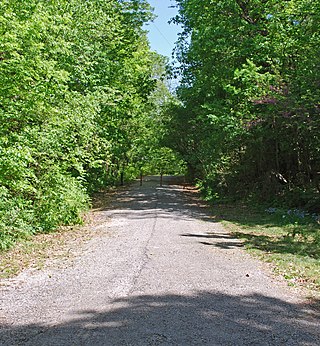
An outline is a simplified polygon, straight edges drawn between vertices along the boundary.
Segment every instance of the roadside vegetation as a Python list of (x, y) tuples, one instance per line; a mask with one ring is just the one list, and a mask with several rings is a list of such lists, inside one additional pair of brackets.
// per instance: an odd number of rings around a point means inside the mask
[(181, 83), (177, 90), (177, 96), (181, 103), (173, 105), (168, 111), (167, 142), (171, 148), (180, 153), (187, 164), (190, 179), (197, 181), (206, 199), (214, 203), (214, 208), (236, 236), (242, 239), (248, 249), (276, 265), (276, 269), (293, 283), (300, 281), (319, 290), (320, 278), (320, 231), (319, 226), (320, 204), (320, 96), (319, 90), (320, 38), (318, 31), (320, 19), (320, 2), (310, 0), (272, 1), (240, 0), (210, 1), (176, 0), (180, 12), (173, 21), (182, 25), (183, 31), (176, 46), (175, 55), (181, 66), (175, 71), (181, 75)]
[(271, 264), (274, 271), (288, 280), (289, 285), (298, 286), (308, 289), (310, 295), (319, 298), (320, 294), (320, 229), (319, 216), (313, 215), (309, 215), (297, 210), (289, 210), (278, 208), (271, 208), (253, 207), (253, 203), (217, 202), (212, 205), (212, 212), (225, 226), (234, 236), (241, 240), (244, 246), (250, 253)]
[(231, 196), (237, 200), (254, 196), (260, 202), (275, 206), (280, 204), (288, 209), (301, 209), (311, 213), (320, 213), (320, 96), (319, 79), (320, 57), (320, 37), (318, 33), (320, 18), (320, 2), (311, 0), (271, 1), (242, 0), (214, 1), (206, 0), (199, 2), (191, 0), (177, 0), (179, 14), (174, 20), (184, 28), (176, 47), (176, 57), (181, 65), (177, 71), (181, 76), (181, 83), (177, 90), (177, 95), (181, 103), (175, 105), (169, 110), (167, 140), (171, 148), (179, 152), (188, 164), (190, 177), (200, 180), (208, 195)]
[(0, 279), (6, 279), (14, 277), (24, 270), (26, 269), (38, 271), (39, 270), (46, 269), (51, 266), (63, 267), (67, 262), (68, 266), (70, 263), (81, 250), (87, 241), (91, 239), (94, 234), (91, 228), (83, 227), (65, 227), (55, 231), (55, 232), (45, 234), (41, 233), (31, 236), (27, 239), (21, 240), (12, 247), (11, 248), (1, 252), (0, 261)]
[[(152, 19), (151, 6), (144, 0), (66, 0), (56, 1), (36, 0), (5, 0), (0, 3), (0, 238), (0, 250), (6, 250), (21, 240), (28, 240), (32, 235), (54, 231), (62, 225), (71, 225), (81, 223), (83, 213), (88, 209), (92, 193), (134, 178), (141, 172), (164, 170), (179, 171), (179, 159), (171, 149), (163, 147), (159, 142), (163, 133), (160, 114), (172, 98), (166, 81), (167, 59), (150, 50), (143, 24)], [(165, 155), (165, 162), (160, 161)]]
[[(319, 226), (320, 204), (320, 38), (319, 34), (320, 2), (311, 0), (271, 1), (242, 0), (213, 1), (175, 0), (180, 14), (172, 20), (183, 28), (174, 52), (179, 68), (169, 67), (167, 59), (150, 50), (143, 25), (152, 19), (152, 11), (147, 0), (36, 0), (5, 0), (0, 3), (0, 250), (8, 250), (19, 241), (29, 242), (33, 235), (49, 233), (67, 225), (81, 224), (84, 213), (89, 207), (94, 193), (146, 174), (187, 174), (191, 181), (197, 181), (206, 199), (211, 201), (236, 236), (242, 239), (246, 247), (264, 258), (277, 264), (277, 269), (293, 283), (302, 280), (306, 285), (319, 289), (320, 233)], [(168, 89), (168, 78), (177, 76), (181, 81), (174, 94)]]

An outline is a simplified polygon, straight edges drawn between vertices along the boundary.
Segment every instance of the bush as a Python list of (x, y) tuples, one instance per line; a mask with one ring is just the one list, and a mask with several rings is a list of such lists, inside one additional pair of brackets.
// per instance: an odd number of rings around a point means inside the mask
[(0, 250), (9, 249), (18, 239), (25, 239), (38, 232), (49, 232), (61, 225), (68, 225), (81, 223), (81, 214), (88, 206), (89, 198), (81, 184), (77, 179), (66, 174), (63, 174), (58, 171), (51, 171), (42, 177), (37, 193), (34, 201), (25, 198), (21, 195), (14, 196), (6, 187), (0, 187)]
[(4, 187), (0, 187), (0, 250), (6, 249), (13, 245), (15, 241), (19, 239), (23, 239), (27, 238), (34, 233), (38, 229), (34, 225), (35, 221), (35, 217), (34, 212), (31, 201), (27, 201), (20, 197), (16, 197), (11, 195), (8, 190)]
[(62, 224), (67, 225), (81, 223), (81, 214), (88, 205), (89, 199), (84, 188), (79, 180), (66, 174), (54, 170), (47, 173), (42, 179), (37, 195), (35, 206), (35, 210), (36, 216), (42, 231), (50, 231)]

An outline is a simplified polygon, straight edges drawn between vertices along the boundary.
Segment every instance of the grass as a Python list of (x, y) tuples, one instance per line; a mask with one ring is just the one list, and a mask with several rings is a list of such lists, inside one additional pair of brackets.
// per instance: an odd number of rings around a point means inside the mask
[(259, 209), (244, 205), (238, 205), (218, 204), (213, 207), (213, 211), (233, 235), (242, 241), (246, 249), (252, 254), (267, 262), (271, 263), (275, 271), (287, 279), (290, 285), (301, 286), (308, 289), (310, 294), (314, 296), (320, 297), (320, 230), (319, 223), (310, 218), (299, 220), (287, 217), (288, 213), (284, 211), (269, 214), (264, 210)]
[(81, 227), (66, 227), (48, 234), (39, 234), (19, 242), (13, 247), (0, 253), (0, 279), (4, 279), (11, 278), (17, 275), (25, 269), (29, 269), (40, 270), (46, 267), (54, 265), (63, 265), (66, 261), (70, 261), (78, 253), (85, 241), (89, 240), (91, 236), (87, 228)]
[[(320, 297), (320, 225), (308, 218), (299, 221), (284, 211), (270, 214), (264, 210), (241, 204), (218, 204), (213, 207), (213, 213), (237, 238), (241, 239), (245, 247), (249, 252), (263, 260), (272, 264), (275, 271), (287, 279), (290, 285), (296, 285), (309, 289), (311, 295)], [(93, 232), (87, 227), (67, 227), (53, 233), (45, 234), (39, 234), (31, 238), (18, 243), (11, 249), (0, 253), (0, 279), (13, 277), (26, 268), (41, 269), (57, 259), (64, 259), (68, 260), (74, 256), (84, 242), (93, 236)], [(85, 223), (96, 225), (107, 221), (101, 211), (108, 207), (115, 191), (103, 192), (96, 194), (93, 199), (93, 209)]]
[(78, 226), (62, 227), (51, 233), (41, 233), (20, 239), (9, 249), (0, 251), (0, 280), (14, 277), (24, 270), (29, 269), (40, 270), (54, 265), (63, 266), (66, 261), (70, 262), (79, 252), (85, 243), (100, 231), (93, 231), (92, 226), (96, 226), (104, 223), (108, 221), (101, 211), (102, 211), (110, 206), (111, 196), (116, 193), (115, 189), (110, 190), (101, 192), (94, 195), (92, 199), (92, 209), (84, 217), (84, 226)]

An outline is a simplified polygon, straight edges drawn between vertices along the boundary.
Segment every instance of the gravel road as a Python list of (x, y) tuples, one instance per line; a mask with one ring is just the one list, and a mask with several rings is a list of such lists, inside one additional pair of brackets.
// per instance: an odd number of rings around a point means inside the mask
[(137, 184), (117, 194), (112, 207), (100, 212), (104, 220), (99, 226), (101, 232), (89, 242), (83, 252), (69, 267), (64, 269), (52, 268), (35, 273), (26, 271), (15, 279), (3, 282), (1, 288), (1, 316), (0, 345), (58, 345), (133, 345), (320, 345), (320, 317), (297, 293), (280, 280), (273, 278), (266, 265), (261, 263), (244, 252), (240, 242), (232, 237), (212, 218), (193, 190), (185, 188), (165, 179), (163, 187), (150, 177), (141, 187)]

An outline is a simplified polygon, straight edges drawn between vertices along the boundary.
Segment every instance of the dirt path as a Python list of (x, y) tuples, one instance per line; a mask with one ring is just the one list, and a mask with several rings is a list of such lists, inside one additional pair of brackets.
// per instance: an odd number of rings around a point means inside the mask
[(150, 180), (141, 187), (137, 184), (129, 190), (120, 192), (112, 208), (100, 212), (105, 221), (98, 226), (103, 231), (88, 243), (85, 252), (67, 269), (49, 269), (35, 274), (23, 273), (16, 279), (1, 287), (1, 318), (0, 345), (134, 345), (320, 345), (320, 317), (307, 306), (292, 289), (287, 288), (285, 284), (272, 278), (265, 266), (245, 253), (237, 240), (231, 238), (221, 225), (210, 218), (206, 209), (197, 198), (195, 193), (178, 185), (164, 185), (161, 189), (156, 181)]

